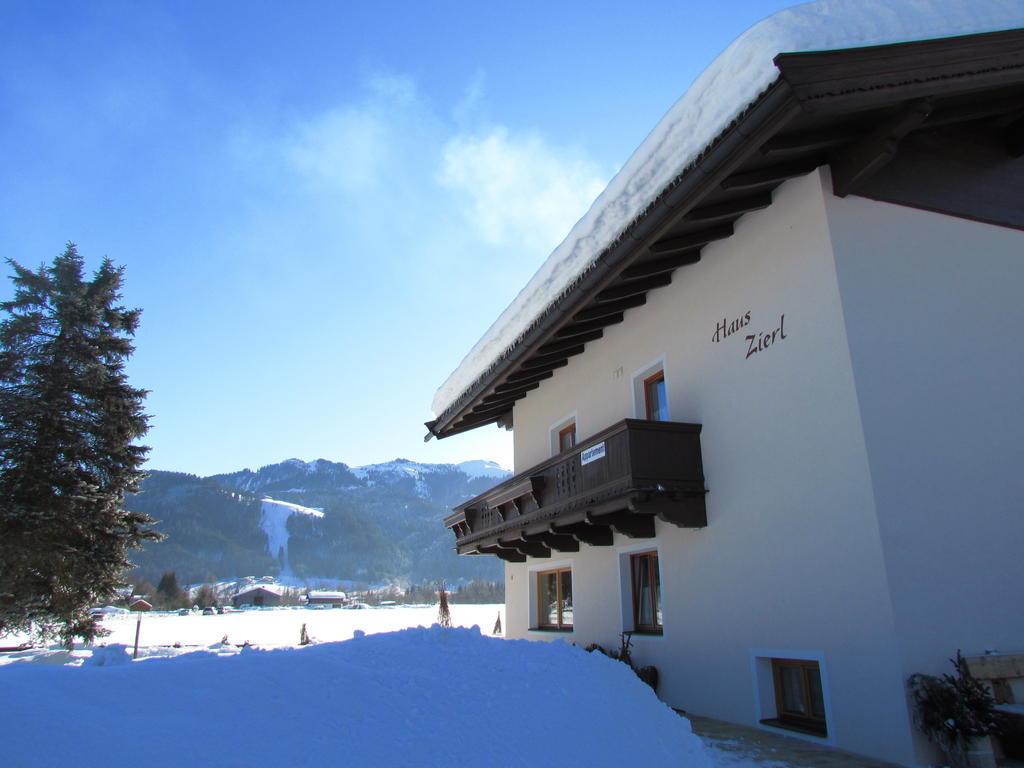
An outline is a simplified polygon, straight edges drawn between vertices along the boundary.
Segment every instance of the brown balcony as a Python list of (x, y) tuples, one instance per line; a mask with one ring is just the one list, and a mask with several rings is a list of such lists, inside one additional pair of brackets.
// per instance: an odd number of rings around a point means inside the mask
[(706, 527), (705, 490), (700, 447), (701, 425), (628, 419), (617, 423), (568, 450), (508, 480), (456, 508), (444, 523), (455, 535), (458, 554), (493, 554), (507, 561), (524, 562), (527, 556), (549, 557), (552, 551), (576, 552), (582, 542), (595, 546), (611, 546), (614, 532), (635, 538), (653, 538), (655, 518), (682, 528)]

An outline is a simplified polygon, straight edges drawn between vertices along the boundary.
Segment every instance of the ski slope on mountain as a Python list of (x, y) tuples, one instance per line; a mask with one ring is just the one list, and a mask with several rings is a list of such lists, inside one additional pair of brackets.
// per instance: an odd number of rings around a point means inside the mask
[(299, 514), (321, 519), (324, 515), (323, 511), (288, 502), (274, 500), (269, 498), (263, 498), (261, 502), (261, 513), (260, 528), (267, 534), (267, 552), (281, 564), (281, 578), (290, 578), (292, 574), (288, 554), (288, 547), (290, 535), (287, 527), (288, 519), (294, 515)]

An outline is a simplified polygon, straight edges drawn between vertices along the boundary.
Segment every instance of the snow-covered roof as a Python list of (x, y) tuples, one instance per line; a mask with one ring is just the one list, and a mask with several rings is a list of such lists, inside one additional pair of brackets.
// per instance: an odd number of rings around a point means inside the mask
[(307, 596), (308, 600), (339, 599), (344, 601), (347, 597), (346, 593), (341, 591), (310, 591)]
[(287, 593), (287, 588), (283, 586), (275, 584), (261, 584), (248, 587), (236, 593), (233, 597), (238, 597), (249, 594), (259, 592), (268, 592), (279, 596), (283, 596)]
[(1024, 3), (1019, 0), (818, 0), (778, 12), (747, 30), (719, 55), (668, 112), (508, 308), (501, 315), (437, 391), (431, 407), (436, 418), (444, 414), (507, 356), (543, 314), (594, 266), (599, 257), (635, 223), (674, 180), (687, 170), (706, 148), (774, 82), (779, 74), (772, 61), (778, 53), (831, 50), (934, 39), (1024, 27)]

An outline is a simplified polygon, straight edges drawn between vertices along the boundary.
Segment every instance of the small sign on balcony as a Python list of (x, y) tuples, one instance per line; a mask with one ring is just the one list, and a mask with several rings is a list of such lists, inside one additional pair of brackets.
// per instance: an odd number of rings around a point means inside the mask
[(581, 465), (585, 465), (605, 457), (605, 443), (601, 442), (593, 446), (582, 451), (580, 455), (581, 461)]

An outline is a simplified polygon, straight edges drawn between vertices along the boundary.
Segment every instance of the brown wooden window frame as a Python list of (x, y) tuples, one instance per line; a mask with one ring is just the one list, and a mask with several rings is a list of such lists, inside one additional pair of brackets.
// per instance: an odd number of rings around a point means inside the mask
[[(537, 629), (549, 631), (563, 631), (567, 632), (573, 630), (573, 624), (564, 622), (563, 609), (563, 597), (562, 580), (563, 574), (569, 574), (570, 584), (572, 579), (571, 567), (564, 567), (536, 572), (537, 608), (536, 614), (537, 618)], [(557, 618), (555, 624), (545, 622), (544, 612), (542, 579), (553, 574), (556, 578), (556, 588)]]
[[(664, 369), (662, 368), (643, 380), (642, 386), (645, 408), (644, 412), (646, 420), (668, 420), (666, 419), (654, 419), (652, 412), (651, 393), (652, 385), (661, 382), (665, 381)], [(666, 402), (667, 400), (667, 392), (666, 394)]]
[[(568, 450), (576, 445), (576, 424), (574, 420), (558, 431), (557, 438), (558, 452), (561, 453)], [(571, 434), (571, 442), (567, 447), (563, 443), (563, 437)]]
[[(771, 664), (777, 716), (772, 720), (762, 721), (767, 724), (820, 736), (827, 736), (827, 721), (824, 711), (819, 717), (813, 713), (810, 678), (808, 674), (811, 670), (817, 673), (818, 681), (821, 686), (821, 676), (820, 663), (815, 660), (803, 659), (771, 658)], [(803, 713), (785, 709), (783, 692), (782, 673), (783, 668), (795, 668), (801, 671), (801, 692), (805, 711)], [(824, 710), (824, 692), (822, 688), (822, 709)]]
[[(660, 564), (658, 550), (651, 550), (646, 552), (631, 553), (629, 557), (630, 578), (632, 591), (633, 632), (640, 634), (663, 634), (663, 622), (658, 624), (658, 607), (661, 602), (660, 587)], [(649, 608), (653, 623), (640, 623), (641, 609), (641, 599), (639, 595), (639, 575), (640, 571), (637, 564), (642, 560), (648, 560), (648, 574), (658, 574), (658, 590), (652, 586), (650, 593), (650, 603)]]

